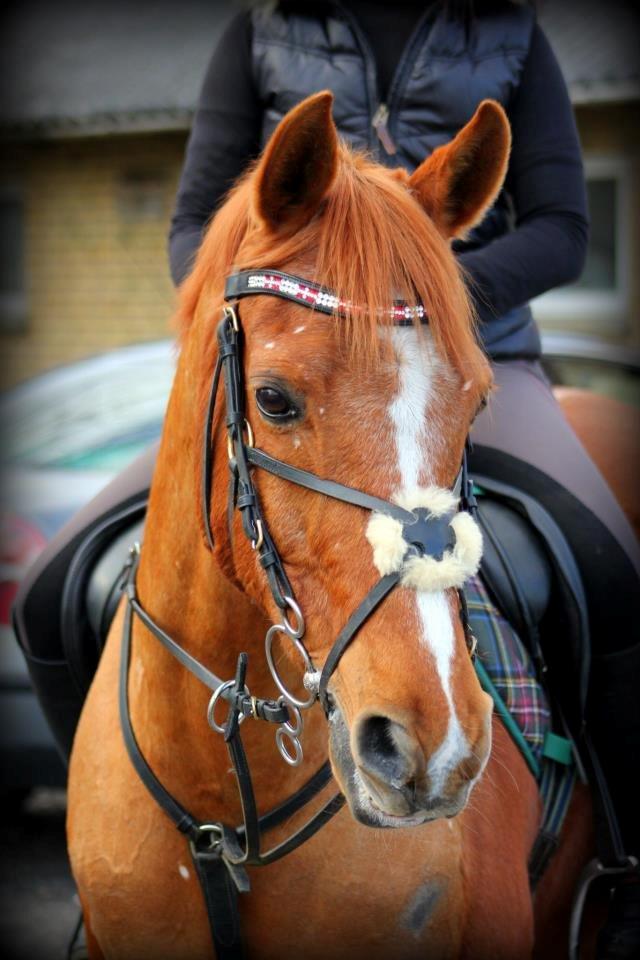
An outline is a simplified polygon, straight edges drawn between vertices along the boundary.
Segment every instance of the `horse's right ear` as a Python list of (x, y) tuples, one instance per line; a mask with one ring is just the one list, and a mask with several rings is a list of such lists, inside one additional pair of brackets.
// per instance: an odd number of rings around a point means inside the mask
[(426, 211), (446, 238), (464, 237), (468, 230), (479, 222), (500, 191), (506, 174), (511, 142), (510, 126), (503, 108), (496, 101), (484, 100), (478, 107), (474, 115), (451, 142), (437, 148), (410, 176), (409, 185)]
[(331, 186), (337, 170), (338, 141), (336, 128), (331, 115), (333, 96), (329, 91), (324, 91), (307, 98), (286, 114), (272, 135), (257, 166), (254, 197), (256, 211), (267, 227), (274, 232), (292, 232), (306, 224), (313, 217)]

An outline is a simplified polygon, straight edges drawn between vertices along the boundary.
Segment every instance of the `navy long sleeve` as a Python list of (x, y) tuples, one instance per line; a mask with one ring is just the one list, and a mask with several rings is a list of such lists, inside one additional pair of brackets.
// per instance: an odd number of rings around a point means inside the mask
[(511, 125), (513, 142), (506, 182), (506, 188), (512, 200), (515, 219), (515, 229), (481, 248), (461, 253), (458, 258), (473, 281), (472, 289), (480, 319), (486, 322), (544, 292), (577, 279), (583, 269), (588, 239), (587, 203), (580, 146), (569, 96), (556, 59), (541, 29), (536, 26), (518, 91), (507, 111)]
[(169, 247), (171, 273), (174, 283), (179, 284), (189, 272), (201, 240), (203, 229), (227, 192), (252, 158), (259, 154), (262, 109), (253, 80), (251, 66), (251, 23), (248, 14), (242, 13), (233, 18), (220, 39), (208, 67), (188, 143), (170, 230)]
[[(557, 61), (541, 29), (536, 26), (518, 90), (507, 109), (514, 137), (506, 185), (514, 207), (515, 229), (481, 248), (460, 252), (459, 258), (471, 280), (470, 288), (483, 324), (545, 291), (576, 279), (583, 267), (588, 235), (586, 201), (580, 148), (570, 101)], [(251, 22), (245, 12), (232, 20), (220, 41), (207, 71), (186, 154), (170, 235), (170, 260), (173, 279), (178, 284), (189, 270), (205, 225), (235, 179), (259, 152), (262, 109), (253, 81), (251, 62)], [(393, 32), (393, 8), (388, 8), (390, 19), (385, 41)], [(374, 49), (379, 38), (370, 36)]]

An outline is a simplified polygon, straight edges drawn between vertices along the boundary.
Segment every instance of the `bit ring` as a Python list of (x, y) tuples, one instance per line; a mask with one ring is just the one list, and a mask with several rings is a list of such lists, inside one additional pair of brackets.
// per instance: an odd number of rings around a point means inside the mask
[(316, 699), (315, 693), (310, 694), (304, 701), (290, 692), (280, 677), (273, 658), (272, 645), (275, 634), (280, 633), (288, 637), (293, 643), (303, 660), (306, 673), (314, 669), (309, 654), (299, 638), (291, 635), (284, 624), (275, 624), (268, 630), (265, 639), (265, 652), (270, 671), (273, 679), (286, 701), (297, 707), (304, 709), (310, 707)]

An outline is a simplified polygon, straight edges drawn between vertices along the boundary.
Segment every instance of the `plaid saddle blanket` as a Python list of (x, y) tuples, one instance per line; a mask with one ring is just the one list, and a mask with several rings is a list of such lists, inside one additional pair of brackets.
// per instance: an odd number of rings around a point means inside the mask
[(478, 642), (477, 657), (519, 729), (537, 761), (541, 761), (546, 737), (551, 728), (551, 712), (545, 691), (536, 678), (534, 666), (530, 655), (514, 630), (493, 603), (480, 577), (475, 576), (465, 586), (470, 625)]

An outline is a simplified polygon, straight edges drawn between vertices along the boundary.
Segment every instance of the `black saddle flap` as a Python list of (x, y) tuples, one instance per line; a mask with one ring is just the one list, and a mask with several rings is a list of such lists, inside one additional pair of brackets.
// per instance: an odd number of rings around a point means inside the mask
[(546, 612), (550, 600), (552, 585), (552, 570), (545, 548), (540, 538), (525, 517), (504, 502), (484, 496), (478, 499), (478, 519), (482, 529), (484, 544), (481, 571), (487, 585), (505, 616), (525, 641), (530, 634), (532, 623), (536, 628)]
[(69, 670), (82, 696), (87, 694), (100, 658), (110, 623), (115, 612), (122, 588), (119, 575), (123, 568), (129, 546), (141, 539), (146, 503), (126, 515), (109, 519), (86, 537), (76, 553), (67, 573), (63, 589), (61, 609), (62, 639)]
[(122, 594), (122, 581), (121, 574), (131, 545), (136, 542), (141, 543), (145, 520), (140, 520), (123, 530), (99, 557), (90, 574), (86, 590), (86, 606), (88, 622), (96, 639), (99, 649), (103, 646)]

